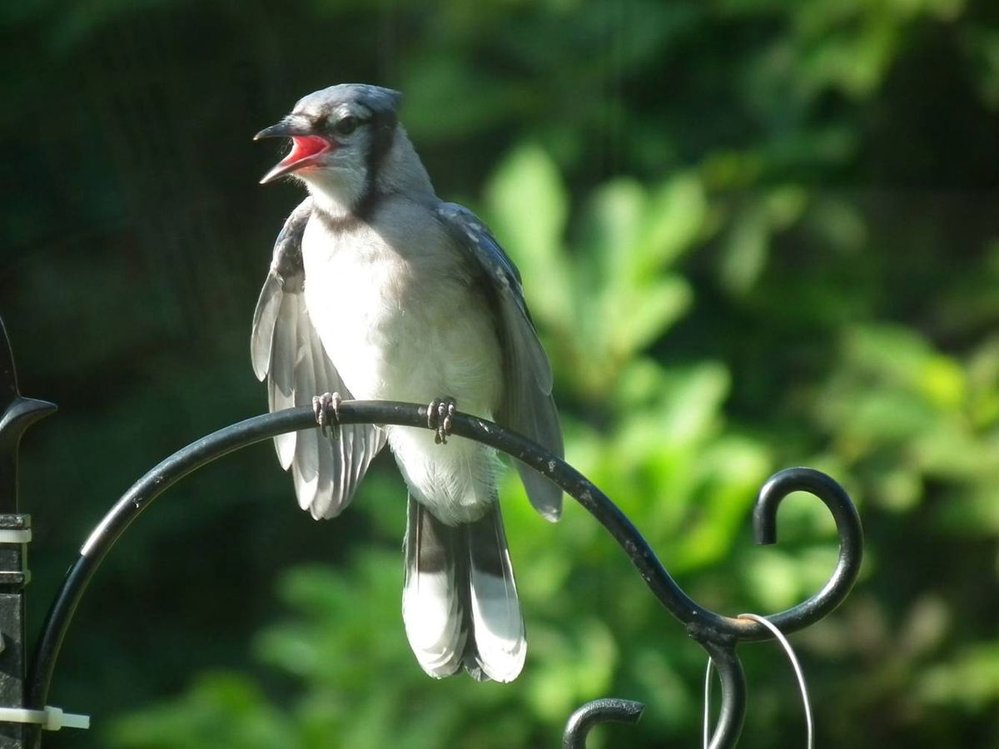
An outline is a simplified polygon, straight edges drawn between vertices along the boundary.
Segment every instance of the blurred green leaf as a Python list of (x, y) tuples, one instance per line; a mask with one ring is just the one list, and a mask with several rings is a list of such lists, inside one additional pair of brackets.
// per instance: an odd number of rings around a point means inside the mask
[(303, 746), (297, 738), (298, 728), (270, 705), (260, 690), (239, 674), (207, 673), (200, 677), (185, 697), (174, 703), (154, 708), (119, 721), (109, 735), (115, 746), (133, 749), (199, 749), (209, 745), (221, 748), (272, 749), (275, 745), (289, 748)]
[(936, 665), (927, 670), (917, 685), (917, 691), (921, 700), (929, 704), (956, 704), (967, 710), (976, 710), (993, 706), (999, 701), (999, 644), (987, 643), (979, 646), (965, 649), (949, 662)]
[(571, 320), (571, 296), (572, 270), (562, 245), (567, 216), (568, 200), (566, 189), (555, 165), (542, 149), (535, 146), (523, 146), (508, 156), (491, 181), (487, 196), (493, 227), (510, 250), (524, 277), (529, 280), (533, 313), (546, 325), (558, 330), (568, 330)]

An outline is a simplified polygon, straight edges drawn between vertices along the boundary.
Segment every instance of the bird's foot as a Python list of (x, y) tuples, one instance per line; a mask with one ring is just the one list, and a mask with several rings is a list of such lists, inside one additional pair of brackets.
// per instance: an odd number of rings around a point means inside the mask
[(428, 405), (428, 417), (427, 421), (428, 427), (435, 430), (435, 444), (446, 444), (447, 438), (451, 434), (453, 425), (453, 417), (456, 411), (456, 404), (453, 398), (436, 398)]
[(339, 409), (342, 399), (338, 392), (328, 393), (313, 397), (313, 410), (316, 421), (319, 425), (324, 435), (334, 439), (338, 437), (340, 424)]

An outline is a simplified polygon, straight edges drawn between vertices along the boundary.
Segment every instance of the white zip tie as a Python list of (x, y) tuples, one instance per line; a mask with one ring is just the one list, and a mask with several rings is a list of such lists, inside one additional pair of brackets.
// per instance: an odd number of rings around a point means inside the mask
[[(807, 749), (814, 749), (813, 721), (809, 695), (803, 672), (790, 643), (780, 630), (774, 624), (764, 617), (755, 614), (743, 613), (738, 618), (746, 618), (757, 622), (769, 630), (784, 649), (794, 670), (802, 697), (806, 721), (806, 729), (807, 733), (806, 744)], [(709, 741), (711, 678), (713, 663), (709, 657), (706, 671), (704, 693), (703, 745), (704, 749), (708, 749)]]
[(35, 710), (23, 708), (0, 707), (0, 723), (15, 723), (41, 725), (42, 730), (57, 731), (64, 727), (68, 728), (89, 729), (90, 725), (90, 716), (77, 714), (66, 713), (58, 707), (47, 706), (42, 710)]
[(27, 529), (0, 529), (0, 543), (16, 543), (21, 544), (30, 542), (32, 539), (32, 532), (30, 528)]

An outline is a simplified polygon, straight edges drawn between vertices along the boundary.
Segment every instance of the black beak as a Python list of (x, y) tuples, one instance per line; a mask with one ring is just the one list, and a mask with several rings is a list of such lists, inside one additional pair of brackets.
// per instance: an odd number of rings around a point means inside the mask
[(313, 123), (308, 119), (300, 115), (289, 115), (278, 123), (263, 129), (254, 136), (255, 141), (267, 138), (289, 137), (296, 136), (305, 136), (317, 134)]

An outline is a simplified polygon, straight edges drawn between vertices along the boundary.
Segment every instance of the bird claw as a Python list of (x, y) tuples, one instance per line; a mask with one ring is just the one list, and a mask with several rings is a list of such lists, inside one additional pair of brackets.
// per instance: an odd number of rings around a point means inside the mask
[(343, 399), (338, 392), (328, 393), (313, 397), (313, 410), (316, 421), (325, 436), (334, 439), (338, 437), (340, 424), (339, 407)]
[(435, 430), (435, 444), (447, 444), (447, 437), (451, 435), (453, 426), (453, 417), (456, 412), (456, 404), (453, 398), (440, 398), (432, 400), (428, 407), (428, 416), (427, 421), (428, 427)]

